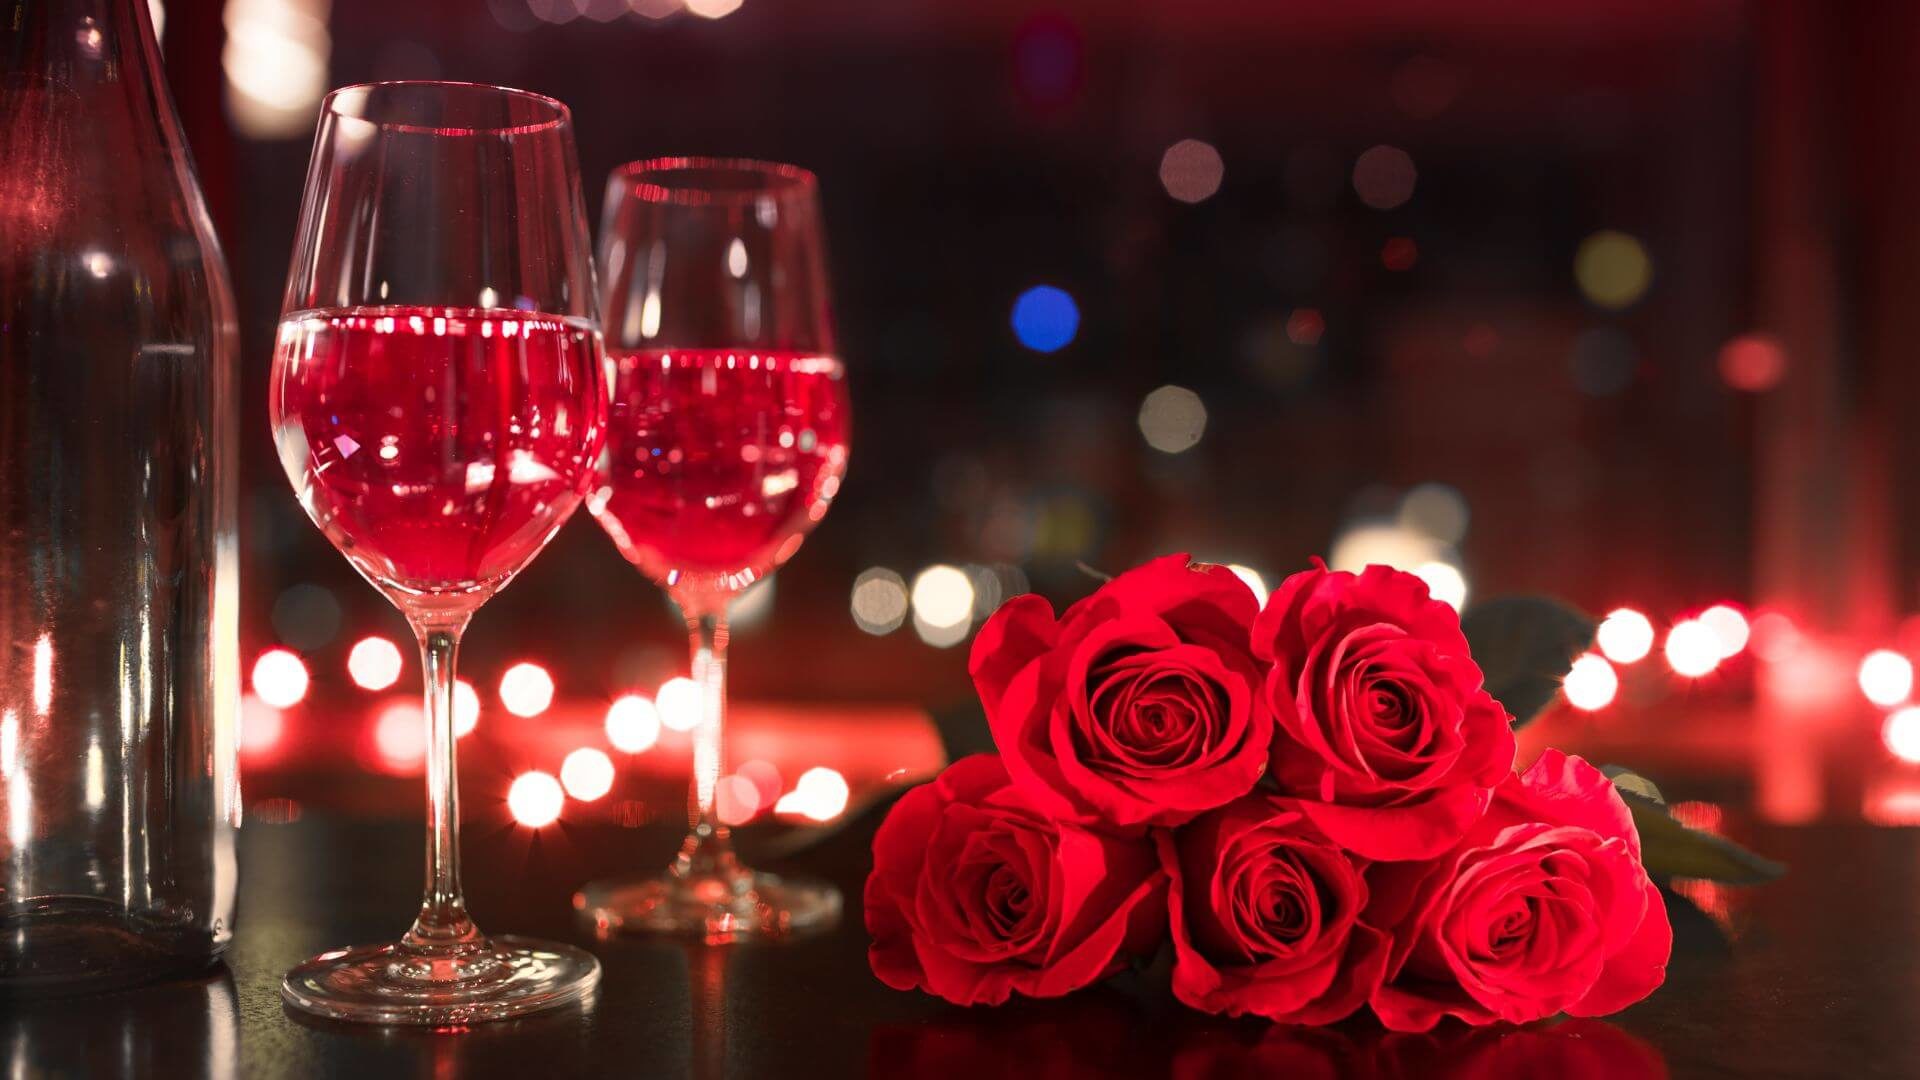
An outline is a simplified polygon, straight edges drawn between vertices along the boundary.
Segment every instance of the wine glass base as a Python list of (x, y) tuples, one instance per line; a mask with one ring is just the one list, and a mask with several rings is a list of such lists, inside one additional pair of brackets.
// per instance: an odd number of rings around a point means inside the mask
[(574, 905), (602, 937), (622, 933), (693, 937), (720, 944), (738, 937), (781, 938), (829, 929), (838, 922), (843, 903), (839, 890), (827, 883), (805, 878), (785, 878), (746, 869), (730, 874), (678, 874), (667, 872), (651, 878), (590, 882), (574, 896)]
[(598, 960), (583, 950), (556, 943), (508, 936), (492, 937), (492, 953), (471, 966), (475, 972), (442, 982), (396, 975), (406, 960), (394, 945), (364, 946), (325, 953), (290, 969), (283, 981), (280, 994), (288, 1007), (336, 1020), (383, 1024), (442, 1025), (502, 1019), (572, 1004), (587, 997), (601, 978)]

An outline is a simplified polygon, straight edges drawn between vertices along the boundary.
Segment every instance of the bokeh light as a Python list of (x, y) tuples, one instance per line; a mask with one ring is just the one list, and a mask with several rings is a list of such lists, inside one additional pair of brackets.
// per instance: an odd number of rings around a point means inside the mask
[(1697, 620), (1689, 619), (1675, 624), (1668, 632), (1664, 649), (1666, 660), (1674, 672), (1687, 678), (1698, 678), (1714, 671), (1723, 659), (1722, 645), (1717, 635), (1707, 626)]
[(277, 708), (288, 708), (301, 702), (308, 692), (310, 681), (306, 665), (298, 655), (289, 650), (276, 648), (265, 651), (257, 659), (253, 667), (250, 680), (254, 691), (264, 703)]
[(534, 717), (547, 710), (551, 705), (555, 691), (555, 685), (551, 676), (545, 668), (534, 662), (521, 662), (507, 669), (500, 681), (498, 691), (501, 702), (510, 712), (523, 717)]
[(972, 619), (974, 600), (973, 584), (965, 572), (951, 565), (937, 564), (923, 569), (914, 579), (910, 595), (911, 606), (916, 620), (936, 629), (967, 626)]
[(509, 810), (515, 820), (526, 827), (539, 828), (552, 824), (558, 819), (564, 804), (565, 795), (561, 783), (550, 774), (536, 770), (521, 774), (510, 785), (507, 798)]
[(374, 734), (374, 746), (382, 764), (393, 771), (410, 771), (419, 767), (426, 753), (426, 736), (424, 710), (421, 704), (410, 700), (400, 700), (385, 705), (376, 716)]
[(870, 634), (883, 635), (898, 629), (904, 622), (909, 612), (909, 594), (905, 581), (898, 573), (883, 567), (873, 567), (862, 572), (855, 580), (851, 594), (850, 607), (853, 618), (860, 629)]
[(750, 781), (757, 790), (759, 807), (773, 806), (784, 790), (784, 783), (778, 768), (768, 761), (759, 758), (742, 763), (735, 771), (737, 775)]
[(1029, 289), (1018, 297), (1012, 309), (1011, 322), (1016, 338), (1026, 347), (1040, 353), (1054, 353), (1069, 344), (1076, 336), (1080, 320), (1080, 313), (1072, 297), (1062, 289), (1048, 285), (1039, 285)]
[(1860, 663), (1857, 674), (1858, 686), (1869, 701), (1879, 706), (1893, 706), (1905, 702), (1912, 692), (1914, 681), (1914, 667), (1905, 656), (1891, 650), (1881, 649), (1868, 653)]
[(331, 643), (338, 634), (342, 621), (342, 609), (330, 589), (315, 584), (296, 584), (285, 589), (276, 597), (270, 612), (270, 620), (278, 639), (295, 648), (310, 651), (317, 650)]
[(719, 778), (715, 788), (715, 811), (722, 823), (729, 825), (740, 825), (752, 820), (762, 808), (763, 802), (759, 788), (751, 779), (741, 775), (735, 774)]
[(1249, 587), (1260, 606), (1264, 606), (1270, 594), (1270, 590), (1262, 574), (1253, 568), (1239, 564), (1227, 564), (1227, 568)]
[(463, 737), (476, 730), (481, 710), (481, 703), (479, 695), (473, 684), (462, 678), (455, 682), (453, 694), (454, 708), (454, 730), (456, 737)]
[(611, 746), (625, 753), (636, 754), (649, 750), (657, 743), (662, 725), (659, 713), (652, 700), (640, 695), (630, 694), (617, 699), (610, 705), (605, 718), (605, 731)]
[(229, 115), (240, 134), (254, 138), (290, 138), (311, 132), (314, 111), (327, 88), (331, 39), (327, 28), (328, 0), (226, 0), (223, 16), (226, 38), (222, 59)]
[(664, 681), (656, 693), (654, 703), (661, 724), (668, 729), (679, 732), (688, 732), (699, 726), (702, 718), (701, 687), (689, 677), (677, 676)]
[(1597, 307), (1613, 310), (1629, 307), (1642, 297), (1651, 283), (1653, 270), (1651, 260), (1641, 242), (1632, 236), (1616, 230), (1603, 230), (1592, 234), (1582, 241), (1576, 253), (1574, 267), (1576, 283), (1587, 299)]
[(1457, 545), (1465, 538), (1470, 521), (1470, 511), (1464, 496), (1452, 486), (1441, 483), (1422, 483), (1409, 490), (1399, 504), (1397, 519), (1401, 526), (1414, 530), (1444, 544)]
[(1317, 309), (1304, 307), (1295, 309), (1290, 313), (1285, 326), (1286, 336), (1291, 343), (1299, 346), (1310, 347), (1319, 344), (1325, 330), (1325, 320)]
[(1711, 630), (1721, 645), (1723, 658), (1730, 658), (1738, 655), (1746, 649), (1751, 635), (1751, 629), (1745, 615), (1729, 604), (1717, 604), (1700, 613), (1699, 620)]
[(285, 719), (281, 710), (267, 703), (256, 693), (244, 694), (241, 703), (239, 745), (240, 752), (252, 756), (262, 755), (271, 751), (280, 743), (285, 731)]
[(1153, 449), (1170, 454), (1178, 454), (1190, 449), (1200, 441), (1207, 426), (1208, 414), (1205, 405), (1196, 393), (1184, 387), (1167, 384), (1149, 393), (1140, 407), (1137, 422), (1144, 439)]
[(1224, 176), (1224, 163), (1218, 151), (1208, 143), (1193, 139), (1183, 139), (1169, 147), (1163, 155), (1159, 169), (1159, 178), (1167, 193), (1178, 201), (1191, 204), (1201, 202), (1216, 193)]
[(720, 19), (736, 11), (742, 7), (744, 0), (683, 0), (685, 9), (696, 16), (709, 19)]
[(1390, 210), (1401, 206), (1411, 198), (1417, 181), (1417, 172), (1410, 156), (1399, 148), (1387, 145), (1377, 145), (1358, 155), (1352, 171), (1352, 181), (1355, 192), (1366, 205), (1377, 210)]
[(1585, 711), (1596, 711), (1612, 703), (1619, 689), (1619, 679), (1613, 666), (1602, 656), (1592, 653), (1586, 653), (1575, 659), (1563, 682), (1563, 692), (1571, 705)]
[(1464, 609), (1468, 594), (1468, 584), (1462, 572), (1450, 563), (1435, 560), (1422, 563), (1414, 567), (1412, 572), (1426, 583), (1433, 599), (1446, 603), (1457, 611)]
[(1909, 706), (1895, 711), (1887, 716), (1882, 729), (1882, 739), (1889, 752), (1902, 761), (1910, 763), (1920, 763), (1920, 707)]
[(390, 640), (377, 635), (364, 638), (352, 647), (348, 659), (348, 672), (354, 683), (365, 689), (376, 691), (391, 687), (400, 677), (404, 662), (400, 649)]
[(1332, 569), (1358, 573), (1371, 565), (1383, 565), (1410, 572), (1425, 564), (1443, 561), (1444, 547), (1430, 537), (1398, 524), (1375, 521), (1355, 525), (1339, 534), (1329, 549), (1328, 561)]
[(1656, 636), (1655, 628), (1647, 615), (1630, 608), (1618, 608), (1608, 614), (1599, 625), (1596, 635), (1597, 644), (1607, 659), (1620, 664), (1630, 664), (1645, 658), (1653, 648)]
[(836, 770), (826, 767), (813, 767), (801, 774), (794, 789), (779, 799), (775, 807), (776, 812), (786, 814), (798, 814), (819, 822), (829, 821), (845, 811), (850, 795), (850, 789), (844, 777)]
[(1778, 663), (1786, 660), (1799, 650), (1801, 643), (1800, 633), (1790, 617), (1780, 611), (1758, 613), (1750, 620), (1750, 648), (1757, 658), (1768, 663)]
[(1404, 272), (1412, 269), (1417, 261), (1419, 252), (1415, 241), (1408, 237), (1394, 237), (1387, 240), (1382, 247), (1380, 258), (1382, 266), (1389, 271)]
[(1777, 339), (1765, 334), (1747, 334), (1732, 339), (1723, 346), (1718, 356), (1718, 369), (1721, 377), (1728, 386), (1745, 392), (1758, 393), (1771, 389), (1779, 383), (1786, 373), (1788, 360), (1785, 349)]
[(604, 796), (611, 790), (615, 777), (615, 767), (606, 753), (594, 747), (580, 747), (569, 753), (562, 762), (560, 778), (566, 792), (578, 801), (591, 802)]

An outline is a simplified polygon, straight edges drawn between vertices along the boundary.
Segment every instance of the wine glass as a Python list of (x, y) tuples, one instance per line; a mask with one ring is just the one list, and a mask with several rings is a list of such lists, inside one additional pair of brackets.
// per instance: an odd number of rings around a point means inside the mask
[(830, 924), (840, 913), (840, 894), (827, 884), (761, 874), (739, 864), (715, 807), (716, 782), (723, 775), (727, 609), (731, 598), (787, 561), (826, 512), (841, 483), (848, 456), (850, 415), (842, 366), (834, 354), (815, 176), (795, 166), (740, 160), (677, 158), (630, 163), (613, 172), (606, 197), (601, 246), (612, 389), (608, 439), (590, 509), (624, 556), (670, 594), (687, 620), (703, 712), (695, 732), (690, 833), (667, 872), (645, 879), (590, 883), (574, 901), (602, 932), (621, 929), (697, 935), (718, 942), (743, 934), (778, 935)]
[(398, 943), (329, 951), (290, 970), (281, 989), (289, 1005), (332, 1018), (387, 1023), (443, 1024), (507, 1017), (580, 1000), (598, 983), (599, 965), (590, 954), (566, 945), (481, 934), (466, 912), (459, 880), (453, 691), (458, 642), (473, 613), (537, 555), (589, 492), (605, 431), (605, 389), (592, 266), (569, 114), (560, 102), (526, 92), (460, 83), (390, 82), (341, 88), (326, 97), (319, 122), (272, 370), (271, 416), (281, 461), (305, 511), (357, 570), (401, 610), (418, 636), (426, 685), (428, 834), (426, 888), (418, 918)]

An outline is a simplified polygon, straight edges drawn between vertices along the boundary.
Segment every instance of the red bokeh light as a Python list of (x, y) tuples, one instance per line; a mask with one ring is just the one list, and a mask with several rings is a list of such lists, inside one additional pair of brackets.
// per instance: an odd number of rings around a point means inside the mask
[(1764, 334), (1749, 334), (1732, 339), (1723, 346), (1718, 357), (1718, 366), (1721, 377), (1733, 389), (1756, 393), (1771, 389), (1779, 383), (1786, 373), (1788, 360), (1785, 350), (1776, 339)]

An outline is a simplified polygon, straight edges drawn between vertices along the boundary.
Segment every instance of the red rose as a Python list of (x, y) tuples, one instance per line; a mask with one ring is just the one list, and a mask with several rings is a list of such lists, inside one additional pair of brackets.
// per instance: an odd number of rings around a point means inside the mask
[(1274, 714), (1272, 772), (1283, 793), (1307, 800), (1303, 810), (1328, 837), (1358, 853), (1379, 860), (1426, 859), (1448, 849), (1480, 818), (1494, 788), (1511, 769), (1516, 746), (1505, 710), (1483, 690), (1481, 672), (1472, 660), (1455, 610), (1430, 598), (1426, 584), (1415, 576), (1376, 565), (1358, 575), (1321, 568), (1292, 575), (1274, 592), (1253, 627), (1255, 656), (1271, 663), (1264, 692)]
[(1582, 760), (1550, 749), (1523, 775), (1513, 776), (1497, 790), (1492, 808), (1455, 851), (1427, 866), (1396, 867), (1375, 880), (1374, 924), (1398, 927), (1385, 982), (1372, 998), (1381, 1022), (1396, 1030), (1423, 1031), (1448, 1014), (1477, 1025), (1498, 1020), (1522, 1023), (1565, 1012), (1588, 1017), (1613, 1013), (1649, 995), (1663, 980), (1673, 938), (1662, 899), (1642, 865), (1639, 839), (1628, 809), (1607, 777)]
[(1324, 838), (1294, 802), (1256, 792), (1200, 818), (1176, 833), (1156, 833), (1162, 863), (1170, 876), (1169, 909), (1175, 953), (1172, 987), (1179, 1000), (1199, 1010), (1238, 1016), (1252, 1014), (1290, 1023), (1325, 1024), (1342, 1019), (1364, 1004), (1378, 984), (1387, 959), (1389, 938), (1360, 920), (1368, 904), (1367, 862)]
[(1186, 555), (1171, 555), (1147, 563), (1111, 580), (1056, 620), (1048, 601), (1030, 594), (1005, 603), (983, 626), (972, 649), (970, 668), (994, 737), (1013, 779), (1043, 810), (1064, 820), (1129, 827), (1179, 824), (1249, 791), (1265, 770), (1272, 732), (1272, 719), (1259, 697), (1259, 669), (1249, 649), (1249, 632), (1259, 607), (1249, 588), (1226, 567), (1189, 563)]
[(883, 821), (873, 843), (874, 867), (864, 891), (866, 925), (873, 939), (868, 958), (877, 977), (896, 990), (918, 988), (959, 1004), (1001, 1004), (1014, 990), (1032, 997), (1056, 997), (1091, 983), (1123, 967), (1129, 955), (1154, 950), (1165, 933), (1165, 880), (1148, 841), (1118, 838), (1054, 821), (1011, 783), (999, 757), (977, 754), (952, 764), (934, 781), (906, 793)]

